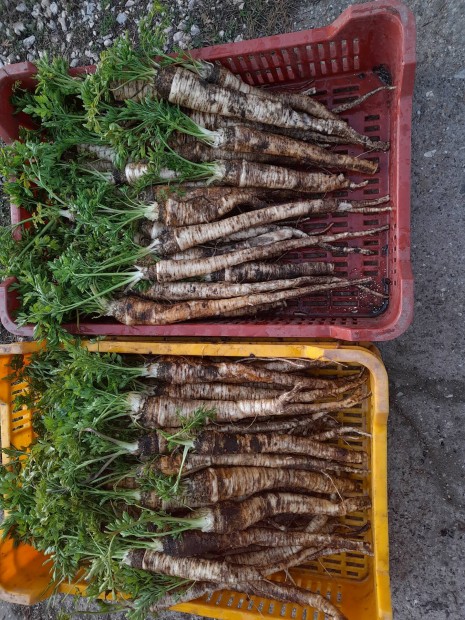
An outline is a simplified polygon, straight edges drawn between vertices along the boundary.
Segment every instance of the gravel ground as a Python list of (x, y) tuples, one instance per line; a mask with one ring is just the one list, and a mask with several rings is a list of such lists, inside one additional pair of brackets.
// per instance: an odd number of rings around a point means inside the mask
[[(465, 130), (463, 124), (465, 61), (463, 34), (465, 23), (465, 0), (405, 1), (417, 17), (418, 39), (418, 59), (413, 126), (412, 193), (412, 251), (416, 280), (415, 322), (405, 335), (394, 342), (383, 344), (382, 351), (391, 380), (391, 411), (389, 427), (389, 481), (391, 572), (394, 616), (397, 620), (463, 620), (465, 604), (464, 534), (465, 530), (463, 432), (465, 381), (463, 361), (465, 333), (463, 329), (464, 281), (463, 247), (465, 179)], [(2, 0), (5, 9), (0, 15), (0, 63), (36, 58), (39, 52), (47, 50), (63, 53), (75, 65), (94, 61), (96, 53), (124, 29), (134, 30), (135, 21), (148, 9), (145, 1), (120, 2), (34, 1)], [(172, 24), (169, 37), (183, 48), (326, 25), (350, 4), (350, 0), (167, 0)], [(0, 603), (0, 620), (65, 620), (72, 607), (71, 602), (56, 598), (30, 609)], [(184, 614), (161, 614), (163, 620), (187, 618)], [(72, 615), (78, 620), (88, 616)]]
[[(0, 64), (11, 63), (26, 59), (33, 62), (43, 50), (58, 53), (69, 59), (72, 67), (97, 61), (99, 52), (109, 46), (114, 38), (126, 30), (133, 34), (138, 20), (154, 3), (141, 0), (128, 0), (124, 2), (63, 0), (59, 1), (42, 0), (38, 3), (31, 0), (1, 0), (6, 9), (0, 16)], [(167, 31), (169, 43), (184, 49), (251, 38), (291, 30), (292, 15), (299, 5), (299, 0), (231, 0), (224, 2), (220, 0), (170, 0), (166, 5), (169, 17)]]

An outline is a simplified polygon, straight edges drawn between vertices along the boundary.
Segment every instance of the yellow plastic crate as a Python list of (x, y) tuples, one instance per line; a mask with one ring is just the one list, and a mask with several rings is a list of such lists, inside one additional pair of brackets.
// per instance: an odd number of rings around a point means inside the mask
[[(362, 525), (368, 517), (372, 529), (366, 533), (366, 539), (372, 542), (375, 556), (368, 558), (356, 553), (345, 553), (332, 556), (290, 570), (291, 576), (298, 586), (319, 592), (337, 604), (350, 620), (388, 620), (392, 619), (389, 578), (387, 492), (387, 451), (388, 383), (386, 371), (375, 347), (354, 346), (331, 342), (296, 343), (283, 341), (275, 342), (207, 342), (148, 340), (143, 342), (131, 340), (122, 341), (109, 339), (95, 343), (85, 343), (89, 350), (130, 354), (157, 354), (187, 356), (221, 356), (235, 358), (243, 358), (248, 356), (320, 359), (341, 363), (337, 371), (341, 376), (350, 368), (368, 368), (370, 395), (361, 405), (341, 412), (340, 420), (369, 431), (371, 436), (349, 441), (355, 449), (364, 449), (369, 455), (371, 475), (365, 480), (363, 492), (369, 494), (372, 500), (371, 514), (354, 514), (345, 518), (347, 523)], [(221, 591), (188, 603), (178, 605), (172, 609), (204, 616), (228, 620), (249, 620), (279, 618), (301, 620), (323, 620), (324, 615), (312, 609), (228, 591)], [(0, 544), (0, 598), (17, 603), (31, 605), (51, 595), (48, 566), (44, 564), (45, 556), (25, 544), (14, 548), (10, 539)], [(14, 395), (26, 388), (23, 384), (13, 384), (5, 378), (10, 374), (9, 362), (14, 354), (30, 354), (40, 346), (32, 342), (0, 346), (0, 384), (1, 446), (27, 447), (33, 439), (29, 410), (25, 408), (15, 412), (11, 405)], [(59, 586), (59, 592), (75, 594), (85, 591), (85, 585), (77, 580), (75, 584)], [(283, 573), (274, 577), (279, 580), (285, 580)]]

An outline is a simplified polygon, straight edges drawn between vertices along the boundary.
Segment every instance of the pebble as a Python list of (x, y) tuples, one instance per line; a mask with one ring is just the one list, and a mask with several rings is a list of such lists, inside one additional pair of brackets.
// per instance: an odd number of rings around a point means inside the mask
[(22, 2), (16, 6), (16, 11), (21, 12), (25, 12), (27, 11), (27, 7), (25, 3), (23, 2)]
[(67, 27), (65, 18), (63, 15), (58, 18), (58, 23), (59, 23), (61, 27), (63, 32), (65, 32), (67, 31)]
[(174, 34), (173, 38), (173, 42), (175, 43), (179, 43), (184, 37), (184, 32), (180, 31), (178, 31)]
[(110, 47), (112, 44), (112, 40), (110, 39), (105, 39), (103, 43), (105, 47)]
[(73, 35), (73, 33), (67, 33), (66, 36), (66, 41), (67, 43), (71, 42)]
[(122, 12), (117, 15), (116, 20), (118, 23), (118, 24), (122, 25), (126, 22), (127, 18), (127, 17), (126, 13)]
[(125, 8), (129, 8), (133, 6), (134, 6), (135, 2), (134, 0), (127, 0), (126, 5), (125, 3)]
[(191, 26), (190, 31), (190, 32), (192, 36), (196, 36), (200, 34), (200, 28), (196, 25), (195, 24)]
[(455, 74), (454, 77), (456, 79), (465, 79), (465, 68)]
[(189, 0), (188, 5), (188, 10), (192, 10), (194, 7), (196, 3), (196, 0)]
[(225, 34), (225, 33), (222, 29), (220, 32), (219, 30), (218, 36), (221, 38), (223, 38)]
[(56, 2), (52, 2), (49, 7), (50, 13), (56, 15), (58, 12), (58, 6)]
[(432, 158), (435, 154), (436, 153), (436, 149), (434, 149), (429, 151), (428, 151), (424, 153), (424, 157), (428, 158)]
[(76, 58), (75, 58), (71, 60), (70, 65), (71, 67), (75, 67), (79, 64), (79, 60)]
[(36, 39), (37, 38), (33, 35), (30, 36), (23, 40), (23, 46), (25, 49), (29, 49), (35, 43)]
[(25, 30), (25, 26), (24, 26), (23, 22), (17, 22), (13, 24), (13, 29), (16, 35), (18, 35)]

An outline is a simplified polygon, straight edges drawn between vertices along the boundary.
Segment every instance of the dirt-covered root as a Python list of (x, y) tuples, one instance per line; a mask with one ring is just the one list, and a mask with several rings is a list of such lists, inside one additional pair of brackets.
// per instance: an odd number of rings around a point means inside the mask
[(369, 497), (357, 497), (345, 499), (337, 503), (325, 499), (289, 493), (277, 493), (271, 492), (257, 495), (240, 502), (220, 502), (213, 506), (196, 510), (189, 514), (191, 519), (202, 519), (202, 532), (233, 533), (241, 529), (245, 529), (265, 519), (281, 514), (293, 514), (339, 516), (344, 516), (351, 512), (368, 509), (372, 506)]
[[(273, 547), (255, 551), (236, 554), (226, 558), (229, 563), (233, 565), (242, 565), (253, 566), (263, 571), (268, 571), (270, 567), (280, 570), (286, 570), (324, 556), (328, 556), (346, 552), (353, 553), (361, 553), (365, 555), (371, 555), (369, 545), (360, 541), (334, 540), (332, 543), (329, 539), (327, 547), (317, 541), (319, 537), (315, 537), (315, 543), (309, 543), (303, 546), (296, 544), (292, 546)], [(321, 535), (321, 539), (325, 538)]]
[(221, 65), (205, 62), (203, 62), (199, 73), (201, 77), (210, 83), (247, 94), (254, 94), (260, 97), (267, 99), (277, 100), (282, 102), (296, 110), (305, 112), (316, 118), (332, 120), (340, 120), (335, 114), (318, 101), (300, 93), (291, 93), (284, 91), (276, 91), (261, 89), (250, 85), (244, 82), (225, 67)]
[(319, 172), (308, 172), (279, 166), (263, 164), (243, 160), (233, 161), (223, 161), (219, 160), (218, 165), (219, 172), (218, 177), (221, 183), (232, 185), (238, 187), (258, 187), (274, 189), (301, 190), (308, 193), (326, 193), (352, 187), (352, 182), (341, 174), (326, 174)]
[(178, 590), (171, 591), (165, 594), (157, 600), (157, 602), (150, 606), (150, 612), (154, 614), (168, 609), (176, 605), (194, 600), (219, 589), (219, 586), (213, 582), (192, 582), (192, 584)]
[(309, 285), (315, 285), (337, 283), (342, 279), (329, 276), (318, 277), (314, 276), (304, 276), (306, 277), (261, 282), (238, 284), (216, 283), (186, 282), (175, 282), (163, 284), (155, 284), (140, 292), (140, 297), (157, 301), (180, 301), (206, 299), (224, 299), (280, 290), (302, 287)]
[[(160, 549), (163, 553), (176, 557), (206, 556), (208, 554), (216, 554), (234, 552), (235, 556), (230, 559), (235, 563), (243, 563), (237, 560), (237, 550), (257, 545), (263, 549), (294, 546), (305, 547), (315, 546), (321, 548), (345, 546), (347, 550), (366, 554), (372, 553), (370, 544), (362, 541), (332, 534), (325, 534), (317, 532), (287, 532), (276, 529), (255, 527), (237, 532), (233, 540), (229, 534), (204, 533), (196, 530), (187, 531), (180, 537), (167, 536), (160, 539)], [(253, 564), (253, 562), (243, 562)]]
[(284, 300), (266, 304), (259, 304), (255, 306), (249, 307), (245, 307), (227, 312), (223, 312), (221, 318), (230, 318), (241, 317), (254, 316), (261, 313), (268, 313), (273, 312), (273, 316), (277, 316), (275, 314), (285, 309), (287, 304)]
[(353, 100), (337, 106), (332, 109), (332, 112), (335, 113), (336, 118), (337, 118), (336, 114), (339, 114), (355, 107), (357, 107), (366, 101), (367, 99), (381, 91), (388, 90), (395, 90), (396, 86), (390, 86), (386, 85), (377, 88)]
[[(272, 258), (300, 248), (317, 246), (322, 243), (328, 243), (372, 235), (386, 230), (390, 227), (386, 225), (363, 231), (330, 234), (314, 235), (298, 239), (288, 239), (284, 241), (256, 247), (252, 250), (248, 248), (244, 250), (232, 251), (218, 256), (214, 256), (198, 261), (187, 260), (183, 261), (162, 260), (151, 266), (140, 268), (142, 275), (147, 279), (160, 282), (175, 281), (203, 275), (218, 271), (244, 263), (258, 262)], [(266, 303), (265, 299), (258, 303)], [(259, 300), (254, 300), (255, 304)]]
[(247, 263), (229, 268), (219, 272), (214, 272), (204, 276), (205, 281), (212, 282), (229, 282), (233, 283), (252, 282), (256, 282), (308, 276), (327, 275), (334, 273), (334, 263), (318, 262), (294, 263), (287, 263), (279, 264), (258, 262), (256, 263)]
[(206, 383), (213, 382), (239, 384), (248, 383), (263, 383), (293, 389), (298, 384), (299, 388), (311, 390), (320, 389), (330, 389), (346, 386), (353, 381), (354, 377), (311, 376), (304, 373), (290, 375), (285, 373), (238, 362), (224, 361), (216, 361), (195, 357), (187, 357), (179, 358), (171, 356), (162, 356), (145, 367), (144, 375), (164, 382), (181, 384), (190, 383)]
[(346, 617), (336, 606), (323, 596), (296, 586), (267, 580), (263, 580), (255, 583), (239, 584), (235, 587), (228, 586), (229, 588), (252, 595), (280, 601), (288, 603), (295, 603), (304, 607), (310, 606), (326, 615), (332, 620), (348, 620)]
[[(250, 454), (201, 455), (189, 454), (182, 469), (183, 477), (211, 466), (249, 466), (304, 470), (320, 472), (327, 472), (331, 475), (343, 476), (348, 473), (360, 475), (367, 473), (367, 469), (363, 466), (345, 464), (301, 455), (273, 454)], [(158, 471), (166, 475), (177, 475), (180, 469), (182, 458), (179, 454), (178, 455), (160, 456), (155, 465)]]
[(239, 153), (246, 152), (254, 154), (268, 155), (280, 157), (289, 157), (294, 158), (299, 162), (310, 163), (317, 167), (326, 167), (359, 172), (369, 174), (374, 174), (379, 166), (375, 162), (347, 155), (334, 153), (317, 146), (285, 136), (268, 132), (265, 133), (247, 126), (238, 124), (233, 127), (218, 130), (219, 138), (219, 146)]
[[(169, 227), (162, 225), (158, 222), (144, 221), (140, 224), (142, 234), (153, 238), (152, 249), (158, 255), (169, 255), (180, 251), (184, 251), (192, 247), (215, 241), (223, 241), (236, 234), (245, 232), (258, 227), (266, 227), (277, 222), (297, 220), (325, 213), (333, 213), (366, 212), (357, 208), (357, 204), (344, 201), (321, 200), (300, 200), (272, 206), (240, 214), (214, 222), (183, 227)], [(391, 207), (379, 206), (368, 209), (368, 212), (384, 212)], [(256, 233), (265, 234), (271, 231), (267, 229)], [(246, 238), (254, 236), (247, 232)], [(300, 236), (304, 237), (305, 233), (300, 232)]]
[(242, 160), (291, 168), (299, 168), (302, 163), (298, 158), (282, 155), (276, 155), (264, 153), (233, 150), (228, 150), (224, 148), (213, 148), (194, 139), (189, 136), (182, 135), (170, 140), (170, 147), (177, 152), (180, 156), (193, 162), (200, 163), (211, 162), (217, 160), (230, 161), (232, 162)]
[(223, 299), (196, 300), (181, 302), (171, 305), (166, 305), (152, 301), (142, 299), (133, 295), (126, 296), (109, 302), (105, 310), (105, 315), (114, 317), (120, 322), (127, 325), (164, 325), (215, 316), (220, 317), (232, 311), (257, 305), (271, 304), (280, 301), (306, 296), (317, 292), (333, 290), (370, 282), (371, 278), (363, 278), (359, 280), (348, 281), (340, 280), (336, 282), (281, 290)]
[(266, 198), (267, 192), (253, 188), (242, 189), (226, 186), (220, 186), (193, 188), (181, 185), (177, 190), (169, 186), (151, 186), (142, 191), (138, 196), (139, 201), (144, 204), (156, 203), (159, 211), (158, 221), (170, 226), (185, 226), (212, 222), (222, 217), (239, 205), (245, 205), (262, 208), (267, 206)]

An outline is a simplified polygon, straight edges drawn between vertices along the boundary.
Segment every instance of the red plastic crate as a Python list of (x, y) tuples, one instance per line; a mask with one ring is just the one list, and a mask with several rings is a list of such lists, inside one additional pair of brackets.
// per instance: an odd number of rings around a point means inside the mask
[[(371, 97), (361, 106), (342, 115), (356, 130), (381, 140), (391, 140), (389, 153), (370, 152), (367, 157), (379, 161), (379, 172), (371, 178), (367, 187), (349, 193), (352, 199), (368, 199), (390, 194), (393, 212), (378, 215), (332, 214), (313, 219), (302, 229), (333, 224), (332, 231), (360, 230), (389, 223), (390, 231), (348, 243), (374, 250), (374, 256), (355, 254), (336, 256), (314, 249), (288, 253), (286, 260), (296, 261), (326, 259), (336, 262), (336, 274), (353, 278), (371, 276), (376, 283), (376, 290), (390, 293), (388, 302), (357, 289), (324, 293), (290, 302), (284, 311), (257, 318), (215, 319), (164, 326), (124, 326), (112, 320), (96, 319), (66, 326), (73, 333), (94, 335), (135, 336), (189, 336), (334, 338), (352, 341), (393, 339), (405, 331), (413, 319), (413, 279), (410, 261), (410, 219), (411, 111), (415, 64), (415, 25), (412, 13), (398, 0), (386, 0), (350, 7), (329, 27), (195, 50), (193, 56), (222, 63), (250, 84), (298, 91), (315, 85), (318, 98), (330, 107), (367, 92), (389, 80), (397, 87), (392, 91), (383, 91)], [(17, 138), (19, 126), (28, 122), (24, 115), (14, 115), (9, 99), (13, 83), (18, 80), (28, 87), (33, 87), (35, 68), (30, 62), (0, 68), (0, 135), (8, 142)], [(32, 335), (32, 326), (18, 327), (13, 320), (18, 303), (9, 279), (0, 285), (0, 317), (5, 327), (15, 334)], [(340, 147), (337, 151), (360, 155), (362, 147)], [(12, 222), (21, 220), (20, 210), (12, 205)], [(360, 180), (359, 176), (351, 174), (351, 178)]]

